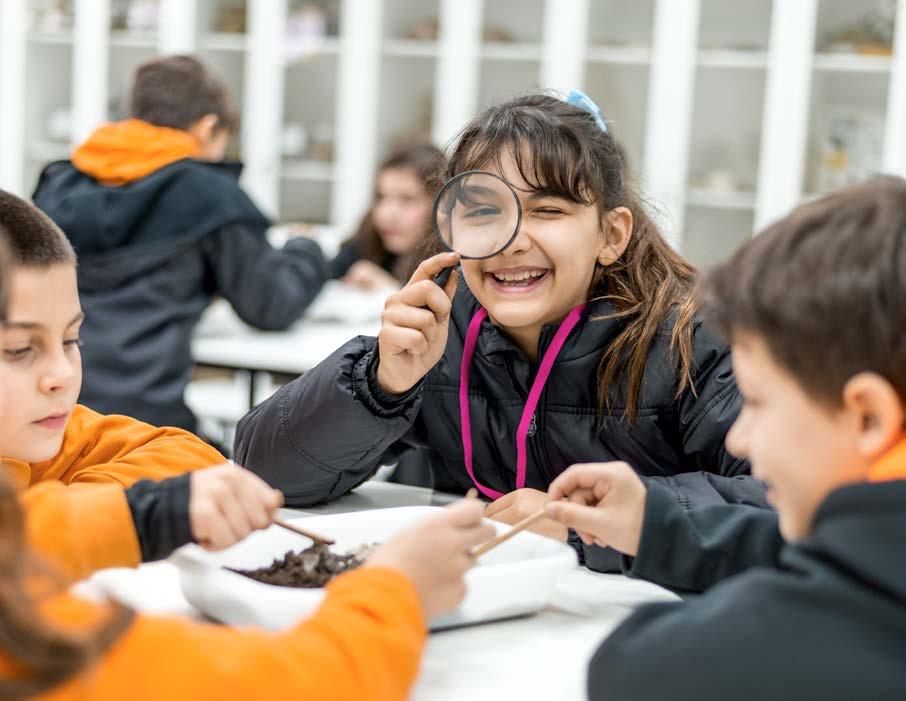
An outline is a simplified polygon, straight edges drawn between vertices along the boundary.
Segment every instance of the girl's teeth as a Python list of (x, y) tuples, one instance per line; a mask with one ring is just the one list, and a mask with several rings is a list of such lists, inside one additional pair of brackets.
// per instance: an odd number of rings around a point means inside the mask
[(524, 272), (511, 274), (494, 274), (494, 276), (498, 281), (505, 282), (514, 282), (537, 278), (543, 276), (546, 271), (536, 271), (528, 272)]

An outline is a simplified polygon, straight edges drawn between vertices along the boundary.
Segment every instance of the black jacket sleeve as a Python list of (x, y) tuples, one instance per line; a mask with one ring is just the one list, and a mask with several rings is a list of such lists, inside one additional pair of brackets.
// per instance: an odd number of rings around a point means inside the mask
[(222, 295), (232, 306), (243, 321), (255, 327), (267, 330), (284, 330), (297, 320), (317, 295), (329, 275), (328, 265), (317, 243), (305, 238), (290, 239), (282, 249), (273, 249), (264, 237), (264, 232), (244, 224), (230, 224), (204, 238), (201, 243), (201, 249), (209, 267), (212, 293)]
[(278, 393), (251, 411), (238, 425), (235, 446), (236, 460), (284, 493), (287, 506), (305, 507), (337, 498), (372, 476), (385, 454), (413, 426), (421, 404), (421, 384), (401, 396), (386, 395), (374, 380), (374, 358), (376, 338), (357, 337), (340, 348), (316, 367), (282, 388)]
[(630, 576), (645, 579), (675, 590), (687, 592), (701, 592), (723, 580), (754, 566), (777, 567), (783, 544), (776, 513), (770, 510), (736, 505), (713, 505), (684, 509), (670, 492), (654, 482), (648, 488), (639, 550), (635, 558), (623, 557), (624, 572)]
[(341, 245), (341, 246), (336, 256), (330, 262), (330, 278), (335, 279), (342, 278), (353, 264), (362, 258), (361, 249), (359, 245), (356, 241), (349, 241)]
[(159, 481), (141, 480), (125, 490), (127, 500), (140, 546), (143, 563), (166, 558), (176, 549), (193, 541), (189, 512), (190, 490), (190, 473)]

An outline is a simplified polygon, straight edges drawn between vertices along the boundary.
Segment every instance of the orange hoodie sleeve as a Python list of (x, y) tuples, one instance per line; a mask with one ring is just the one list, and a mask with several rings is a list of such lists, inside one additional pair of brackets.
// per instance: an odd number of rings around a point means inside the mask
[[(73, 701), (77, 699), (148, 701), (172, 698), (212, 701), (226, 699), (262, 700), (285, 699), (399, 701), (406, 698), (415, 680), (427, 633), (423, 613), (414, 587), (406, 577), (392, 569), (366, 567), (339, 577), (327, 586), (327, 596), (315, 615), (290, 631), (276, 634), (166, 618), (138, 616), (132, 626), (95, 667), (43, 697), (48, 701)], [(70, 597), (63, 602), (62, 618), (71, 620), (86, 603)]]
[(48, 480), (56, 480), (70, 485), (89, 483), (114, 483), (127, 487), (142, 479), (157, 480), (181, 474), (191, 470), (223, 463), (227, 460), (215, 449), (187, 431), (170, 427), (157, 428), (128, 417), (117, 415), (101, 415), (81, 405), (76, 405), (66, 427), (61, 450), (52, 460), (30, 464), (30, 484)]
[(97, 485), (90, 489), (71, 489), (56, 480), (36, 485), (20, 493), (19, 500), (25, 514), (26, 536), (31, 549), (72, 580), (83, 579), (99, 569), (110, 567), (135, 567), (141, 562), (141, 551), (124, 489), (116, 484)]

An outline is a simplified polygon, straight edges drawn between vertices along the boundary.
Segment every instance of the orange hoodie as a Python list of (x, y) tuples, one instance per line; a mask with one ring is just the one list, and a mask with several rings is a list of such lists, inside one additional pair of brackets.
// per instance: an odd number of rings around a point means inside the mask
[[(340, 576), (328, 585), (325, 601), (311, 618), (289, 631), (275, 634), (162, 617), (138, 616), (120, 640), (91, 668), (39, 698), (45, 701), (102, 701), (180, 699), (199, 701), (233, 699), (270, 701), (274, 698), (336, 700), (400, 701), (406, 698), (417, 674), (427, 630), (420, 602), (412, 583), (398, 571), (380, 567), (365, 567)], [(48, 616), (65, 627), (83, 628), (98, 620), (103, 608), (68, 595), (58, 597), (45, 608)], [(0, 676), (12, 676), (15, 668), (10, 660), (0, 654)]]
[(868, 478), (870, 482), (879, 482), (899, 480), (906, 480), (906, 437), (904, 437), (891, 449), (884, 454), (871, 468)]
[(138, 119), (130, 119), (124, 121), (106, 124), (95, 130), (84, 143), (77, 147), (71, 157), (72, 164), (80, 171), (107, 185), (119, 186), (138, 180), (174, 162), (187, 158), (197, 158), (201, 152), (200, 144), (195, 137), (183, 130), (156, 126)]
[[(123, 416), (100, 414), (77, 404), (67, 424), (60, 452), (51, 460), (33, 464), (4, 460), (4, 467), (21, 490), (20, 500), (26, 515), (26, 529), (29, 545), (73, 579), (81, 579), (97, 569), (114, 566), (137, 566), (142, 559), (124, 489), (141, 479), (162, 479), (226, 461), (216, 450), (188, 432), (174, 428), (157, 428)], [(111, 529), (110, 523), (121, 525)]]

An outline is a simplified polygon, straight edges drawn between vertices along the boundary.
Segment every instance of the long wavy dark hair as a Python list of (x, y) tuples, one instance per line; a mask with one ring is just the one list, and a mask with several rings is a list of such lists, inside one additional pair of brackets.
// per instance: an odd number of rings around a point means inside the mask
[[(615, 410), (610, 390), (616, 377), (626, 377), (626, 394), (622, 399), (624, 416), (630, 424), (635, 419), (648, 353), (666, 324), (670, 327), (670, 352), (678, 372), (677, 396), (692, 387), (692, 332), (696, 304), (693, 292), (697, 269), (669, 245), (650, 216), (631, 177), (624, 152), (610, 131), (601, 130), (592, 114), (548, 94), (521, 96), (489, 109), (470, 122), (459, 135), (445, 173), (445, 180), (467, 170), (495, 167), (499, 172), (503, 158), (511, 155), (522, 178), (531, 188), (545, 191), (569, 201), (599, 207), (602, 229), (607, 236), (605, 213), (619, 207), (627, 207), (633, 215), (633, 230), (628, 246), (618, 261), (605, 267), (597, 262), (588, 294), (589, 301), (606, 300), (614, 310), (603, 318), (620, 319), (622, 329), (604, 351), (598, 367), (599, 415)], [(421, 258), (442, 250), (432, 235), (421, 250)]]
[[(24, 517), (19, 503), (17, 490), (6, 475), (0, 471), (0, 653), (23, 671), (20, 676), (0, 679), (0, 701), (21, 699), (43, 693), (73, 677), (88, 667), (114, 643), (130, 625), (134, 615), (131, 610), (116, 604), (110, 604), (109, 613), (99, 625), (89, 630), (74, 632), (56, 627), (41, 614), (40, 607), (43, 599), (61, 593), (66, 584), (60, 576), (26, 550)], [(0, 323), (5, 322), (10, 262), (6, 244), (6, 232), (0, 226)]]

